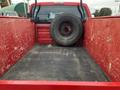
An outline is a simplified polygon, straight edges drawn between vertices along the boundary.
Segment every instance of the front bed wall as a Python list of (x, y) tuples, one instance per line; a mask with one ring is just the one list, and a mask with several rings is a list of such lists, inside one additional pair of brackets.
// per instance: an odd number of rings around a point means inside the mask
[(102, 18), (90, 19), (86, 22), (85, 27), (85, 46), (90, 54), (107, 74), (113, 82), (114, 81), (120, 81), (120, 18), (115, 18), (115, 17), (113, 18)]
[(5, 70), (6, 71), (21, 58), (29, 49), (33, 47), (34, 43), (34, 26), (30, 21), (30, 20), (22, 18), (14, 18), (0, 17), (0, 76), (4, 74)]

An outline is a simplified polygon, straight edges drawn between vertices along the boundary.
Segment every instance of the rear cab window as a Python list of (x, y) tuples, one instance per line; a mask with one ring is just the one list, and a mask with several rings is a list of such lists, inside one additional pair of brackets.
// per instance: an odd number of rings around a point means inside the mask
[[(77, 16), (81, 19), (82, 17), (81, 16), (80, 7), (78, 6), (70, 6), (58, 5), (55, 5), (51, 6), (37, 6), (35, 11), (34, 15), (32, 14), (32, 18), (34, 18), (37, 22), (42, 23), (46, 22), (44, 23), (48, 22), (49, 24), (55, 17), (57, 15), (64, 13), (68, 13), (73, 14)], [(84, 18), (88, 17), (87, 16), (85, 9), (83, 7), (83, 12), (82, 13), (84, 14)], [(32, 9), (32, 13), (33, 13), (34, 9), (34, 6)]]

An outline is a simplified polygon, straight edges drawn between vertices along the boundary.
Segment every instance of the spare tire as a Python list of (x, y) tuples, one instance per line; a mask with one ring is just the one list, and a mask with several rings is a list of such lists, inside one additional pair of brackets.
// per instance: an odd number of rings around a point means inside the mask
[(82, 35), (83, 31), (83, 27), (82, 22), (81, 23), (80, 17), (78, 17), (72, 14), (64, 14), (66, 13), (58, 15), (57, 15), (51, 24), (51, 35), (54, 41), (58, 44), (64, 46), (70, 46), (74, 44), (79, 40)]

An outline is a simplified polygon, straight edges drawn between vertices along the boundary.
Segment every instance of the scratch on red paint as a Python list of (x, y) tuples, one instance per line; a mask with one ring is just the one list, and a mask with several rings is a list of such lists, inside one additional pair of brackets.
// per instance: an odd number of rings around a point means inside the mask
[(90, 20), (86, 21), (85, 28), (85, 45), (87, 49), (91, 55), (102, 68), (107, 74), (110, 78), (111, 80), (116, 81), (120, 81), (120, 27), (119, 22), (120, 24), (120, 18), (116, 18), (118, 17), (114, 18), (104, 18), (88, 19)]
[(22, 57), (34, 44), (34, 25), (30, 22), (31, 21), (27, 19), (11, 18), (0, 18), (0, 75), (1, 75), (7, 70)]

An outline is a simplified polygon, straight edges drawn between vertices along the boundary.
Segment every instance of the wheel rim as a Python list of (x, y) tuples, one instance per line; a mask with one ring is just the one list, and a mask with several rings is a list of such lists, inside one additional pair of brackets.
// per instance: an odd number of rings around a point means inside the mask
[(59, 31), (61, 35), (67, 37), (71, 35), (73, 31), (73, 27), (71, 23), (69, 22), (65, 22), (61, 24), (60, 25)]

